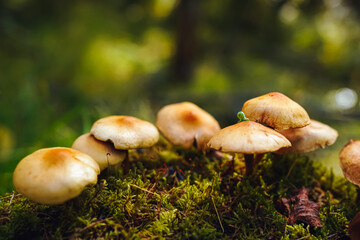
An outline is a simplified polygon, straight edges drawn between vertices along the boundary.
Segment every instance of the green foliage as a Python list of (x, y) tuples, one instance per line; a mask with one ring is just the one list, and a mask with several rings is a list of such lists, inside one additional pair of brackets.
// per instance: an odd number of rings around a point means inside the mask
[[(106, 170), (102, 172), (96, 185), (87, 187), (80, 196), (63, 204), (54, 206), (42, 205), (32, 202), (16, 192), (8, 193), (0, 197), (0, 239), (44, 239), (48, 238), (65, 239), (69, 238), (88, 239), (95, 238), (110, 239), (115, 238), (138, 239), (221, 239), (325, 239), (332, 234), (345, 234), (347, 224), (359, 209), (355, 202), (356, 188), (341, 178), (336, 177), (319, 164), (303, 156), (279, 156), (268, 154), (258, 166), (252, 176), (245, 176), (241, 158), (237, 158), (234, 171), (231, 161), (226, 158), (218, 160), (211, 153), (206, 156), (194, 150), (171, 148), (167, 143), (163, 142), (152, 149), (130, 152), (131, 167), (129, 172)], [(323, 227), (315, 229), (302, 224), (287, 225), (287, 216), (282, 215), (276, 208), (276, 202), (279, 198), (292, 196), (295, 190), (303, 186), (310, 188), (310, 197), (313, 201), (321, 203), (320, 216)]]

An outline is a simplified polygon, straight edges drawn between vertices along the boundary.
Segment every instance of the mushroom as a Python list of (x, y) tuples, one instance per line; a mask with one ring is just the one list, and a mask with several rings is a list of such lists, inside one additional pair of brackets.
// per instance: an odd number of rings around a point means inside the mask
[(216, 132), (220, 130), (220, 126), (216, 119), (208, 113), (196, 105), (190, 102), (181, 102), (183, 103), (170, 104), (160, 109), (157, 115), (157, 120), (156, 124), (163, 136), (173, 144), (185, 148), (190, 148), (195, 144), (198, 150), (206, 150), (206, 145), (209, 140)]
[(281, 134), (271, 129), (253, 121), (243, 121), (222, 129), (215, 134), (210, 140), (207, 147), (223, 152), (230, 153), (240, 153), (244, 154), (247, 175), (251, 175), (254, 167), (254, 154), (260, 154), (270, 152), (274, 152), (282, 148), (291, 146), (291, 143)]
[(88, 184), (96, 184), (97, 180), (97, 176), (100, 172), (99, 165), (89, 156), (75, 149), (60, 147), (48, 148), (38, 150), (22, 159), (18, 164), (13, 175), (13, 183), (17, 191), (33, 201), (43, 204), (60, 204), (79, 195)]
[(250, 120), (258, 122), (279, 130), (282, 129), (297, 128), (304, 127), (310, 124), (310, 119), (306, 111), (300, 105), (283, 94), (278, 92), (272, 92), (249, 100), (244, 103), (242, 110)]
[(341, 167), (345, 178), (352, 183), (358, 186), (360, 186), (360, 140), (350, 140), (342, 149), (339, 154), (340, 164)]
[(93, 158), (99, 165), (101, 171), (110, 166), (115, 166), (121, 163), (126, 157), (126, 150), (119, 150), (115, 149), (112, 143), (108, 141), (106, 142), (95, 139), (89, 132), (78, 137), (73, 143), (72, 148), (80, 151), (87, 154)]
[(129, 150), (127, 149), (143, 148), (150, 147), (157, 143), (159, 138), (159, 134), (157, 129), (152, 123), (145, 121), (139, 119), (134, 117), (128, 116), (107, 116), (109, 117), (102, 118), (96, 121), (93, 125), (91, 129), (91, 134), (97, 139), (103, 141), (111, 141), (116, 149)]
[[(152, 123), (130, 116), (107, 116), (109, 117), (102, 118), (96, 121), (93, 125), (90, 132), (97, 139), (103, 141), (109, 141), (113, 143), (115, 148), (119, 150), (126, 150), (140, 148), (145, 148), (150, 147), (154, 145), (158, 142), (159, 138), (159, 133), (156, 127)], [(124, 164), (125, 172), (127, 172), (129, 166), (128, 151), (126, 151), (126, 156), (124, 160)]]
[(315, 120), (311, 120), (311, 124), (302, 128), (298, 128), (283, 130), (278, 130), (278, 132), (285, 136), (291, 143), (293, 147), (281, 149), (275, 153), (281, 154), (296, 153), (294, 154), (300, 153), (304, 153), (312, 151), (317, 149), (320, 147), (325, 148), (326, 145), (332, 145), (337, 140), (338, 134), (336, 130), (327, 125)]

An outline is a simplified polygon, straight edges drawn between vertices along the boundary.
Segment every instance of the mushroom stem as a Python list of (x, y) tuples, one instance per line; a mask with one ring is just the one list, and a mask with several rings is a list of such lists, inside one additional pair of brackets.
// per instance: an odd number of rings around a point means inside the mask
[(355, 201), (358, 205), (360, 202), (360, 187), (357, 187), (356, 190), (356, 197)]
[(124, 160), (122, 164), (123, 168), (124, 175), (125, 175), (129, 172), (130, 166), (129, 156), (129, 152), (127, 151), (126, 150), (126, 155)]
[(264, 155), (263, 153), (259, 154), (256, 154), (255, 157), (254, 162), (254, 166), (252, 167), (255, 167), (262, 159)]
[(245, 162), (246, 170), (246, 174), (248, 175), (252, 175), (254, 167), (255, 167), (254, 155), (252, 154), (244, 154)]

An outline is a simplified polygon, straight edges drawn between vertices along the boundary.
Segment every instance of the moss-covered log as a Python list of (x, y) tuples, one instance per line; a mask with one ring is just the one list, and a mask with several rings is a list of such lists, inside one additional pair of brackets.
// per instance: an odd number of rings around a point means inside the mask
[[(32, 202), (16, 192), (9, 193), (0, 197), (0, 239), (91, 239), (95, 238), (112, 239), (134, 239), (146, 238), (175, 239), (346, 239), (347, 225), (356, 212), (360, 210), (356, 201), (356, 188), (344, 179), (336, 177), (322, 166), (304, 156), (288, 156), (280, 157), (268, 154), (257, 166), (252, 176), (245, 175), (244, 160), (236, 157), (234, 167), (226, 156), (221, 160), (214, 155), (205, 156), (193, 149), (188, 151), (176, 148), (170, 148), (165, 142), (155, 148), (130, 152), (131, 169), (125, 176), (122, 171), (104, 170), (95, 186), (90, 186), (78, 197), (61, 205), (48, 206)], [(303, 186), (310, 190), (309, 198), (320, 205), (319, 213), (322, 226), (318, 228), (309, 226), (304, 223), (289, 225), (288, 216), (275, 207), (279, 199), (291, 197)]]

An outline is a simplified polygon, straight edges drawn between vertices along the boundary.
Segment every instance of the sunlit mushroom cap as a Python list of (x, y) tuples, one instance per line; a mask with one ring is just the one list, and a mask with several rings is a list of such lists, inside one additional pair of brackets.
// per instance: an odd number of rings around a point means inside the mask
[(356, 185), (360, 186), (360, 140), (350, 140), (342, 149), (340, 152), (339, 156), (340, 160), (340, 165), (342, 169), (345, 178), (352, 183)]
[(281, 93), (277, 92), (272, 92), (267, 94), (251, 99), (245, 102), (243, 106), (242, 110), (249, 119), (260, 123), (265, 124), (276, 129), (284, 129), (304, 127), (310, 124), (310, 119), (306, 111), (300, 105)]
[(106, 142), (95, 139), (89, 132), (78, 137), (73, 143), (72, 148), (80, 151), (87, 154), (93, 158), (99, 165), (101, 171), (108, 167), (110, 165), (116, 165), (122, 162), (125, 159), (127, 151), (123, 150), (119, 150), (115, 149), (112, 143), (108, 141)]
[(150, 147), (154, 145), (159, 139), (159, 134), (157, 129), (152, 123), (145, 121), (139, 119), (134, 117), (128, 116), (110, 116), (98, 120), (94, 123), (91, 129), (91, 134), (97, 139), (103, 141), (111, 141), (116, 149), (120, 149), (127, 150), (125, 149), (143, 148)]
[(210, 140), (208, 144), (210, 148), (224, 152), (228, 152), (250, 154), (272, 152), (276, 151), (284, 147), (290, 147), (291, 143), (281, 134), (273, 130), (258, 123), (251, 121), (244, 121), (222, 129), (213, 136)]
[(302, 128), (289, 129), (285, 130), (278, 130), (278, 132), (285, 136), (292, 144), (291, 148), (284, 149), (280, 149), (277, 153), (281, 154), (294, 153), (304, 153), (312, 151), (320, 147), (325, 148), (326, 145), (332, 145), (337, 140), (338, 134), (336, 130), (327, 125), (322, 123), (315, 120), (311, 120), (311, 124)]
[(14, 172), (13, 181), (15, 187), (17, 191), (33, 201), (43, 204), (60, 204), (79, 195), (87, 185), (97, 183), (97, 176), (100, 172), (98, 164), (89, 156), (77, 150), (69, 148), (56, 147), (54, 148), (47, 148), (38, 150), (22, 159), (17, 166)]
[(181, 102), (183, 103), (170, 104), (160, 109), (157, 115), (157, 120), (156, 124), (160, 131), (172, 144), (184, 147), (185, 148), (191, 148), (195, 140), (199, 149), (202, 150), (208, 141), (220, 128), (219, 124), (214, 117), (193, 103), (187, 102)]

